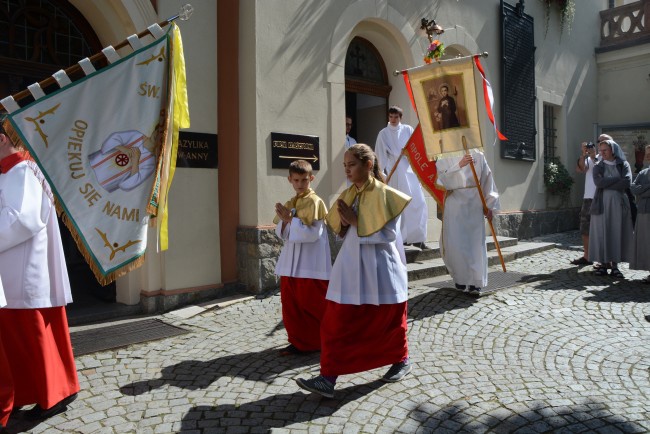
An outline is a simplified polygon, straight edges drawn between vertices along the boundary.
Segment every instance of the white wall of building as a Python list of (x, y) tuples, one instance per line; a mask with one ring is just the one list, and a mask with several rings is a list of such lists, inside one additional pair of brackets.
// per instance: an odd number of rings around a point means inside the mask
[[(256, 168), (260, 181), (242, 201), (241, 211), (242, 223), (253, 226), (270, 224), (273, 217), (273, 204), (292, 195), (284, 170), (271, 169), (270, 132), (312, 134), (320, 137), (321, 169), (316, 175), (315, 191), (330, 204), (345, 184), (341, 170), (344, 115), (344, 60), (347, 47), (353, 36), (362, 36), (374, 44), (384, 59), (393, 89), (388, 104), (398, 104), (405, 109), (404, 123), (417, 124), (401, 78), (392, 76), (391, 71), (420, 65), (427, 39), (418, 32), (421, 17), (432, 18), (449, 30), (439, 38), (447, 45), (468, 53), (488, 51), (491, 55), (482, 61), (492, 85), (496, 99), (495, 114), (501, 125), (500, 97), (501, 31), (499, 1), (472, 0), (454, 1), (430, 1), (366, 0), (350, 1), (267, 0), (262, 2), (242, 2), (244, 26), (255, 26), (255, 31), (245, 36), (246, 45), (241, 48), (246, 100), (241, 112), (255, 117), (255, 123), (247, 124), (241, 146), (248, 159), (242, 162), (242, 178), (248, 177), (245, 165)], [(559, 13), (552, 8), (547, 34), (544, 5), (540, 2), (526, 2), (525, 12), (535, 18), (536, 76), (538, 111), (537, 161), (533, 163), (501, 159), (499, 147), (491, 147), (494, 137), (483, 113), (485, 151), (502, 197), (501, 202), (503, 211), (544, 209), (546, 205), (543, 184), (543, 128), (541, 108), (544, 102), (558, 106), (558, 154), (570, 171), (579, 152), (578, 143), (593, 135), (593, 123), (597, 121), (597, 74), (594, 50), (599, 40), (599, 10), (606, 8), (605, 1), (578, 2), (571, 33), (565, 28), (561, 35)], [(577, 206), (582, 196), (582, 185), (574, 187), (573, 202)], [(436, 228), (435, 208), (430, 200), (430, 221)], [(438, 239), (438, 229), (430, 232), (430, 239)], [(253, 182), (242, 179), (242, 186)]]

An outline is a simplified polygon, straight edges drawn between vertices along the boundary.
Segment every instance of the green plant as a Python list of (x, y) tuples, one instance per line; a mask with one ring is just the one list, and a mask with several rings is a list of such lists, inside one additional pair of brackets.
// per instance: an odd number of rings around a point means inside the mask
[(574, 182), (574, 180), (565, 167), (560, 161), (549, 161), (544, 164), (544, 184), (547, 190), (550, 194), (561, 195), (569, 193)]
[(572, 24), (575, 14), (575, 0), (541, 0), (545, 5), (546, 34), (548, 33), (549, 21), (551, 12), (551, 8), (553, 4), (557, 5), (560, 13), (560, 34), (562, 33), (565, 26), (566, 25), (568, 29), (568, 32), (570, 32)]

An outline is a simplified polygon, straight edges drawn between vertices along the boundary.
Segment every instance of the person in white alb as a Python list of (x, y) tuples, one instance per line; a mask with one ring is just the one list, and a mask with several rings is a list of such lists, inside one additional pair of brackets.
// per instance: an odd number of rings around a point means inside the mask
[[(76, 398), (79, 386), (69, 333), (65, 305), (72, 302), (70, 287), (51, 188), (27, 151), (17, 148), (5, 130), (8, 126), (0, 123), (0, 211), (0, 274), (7, 306), (0, 309), (0, 345), (4, 350), (8, 367), (3, 369), (3, 376), (10, 376), (12, 380), (1, 382), (0, 409), (35, 404), (23, 417), (34, 420), (45, 419), (66, 410), (68, 404)], [(14, 402), (6, 401), (12, 393)]]
[[(436, 163), (438, 174), (437, 182), (447, 189), (444, 204), (440, 245), (444, 262), (457, 288), (478, 294), (488, 284), (486, 238), (484, 217), (491, 220), (493, 216), (493, 212), (499, 208), (499, 197), (492, 174), (483, 153), (477, 150), (471, 150), (469, 155), (439, 159)], [(476, 171), (488, 209), (485, 216), (482, 203), (470, 165), (473, 160)]]
[(379, 164), (387, 177), (399, 158), (399, 163), (389, 181), (388, 185), (410, 196), (412, 200), (402, 214), (400, 226), (401, 235), (404, 243), (413, 245), (419, 248), (426, 248), (427, 226), (428, 211), (422, 187), (406, 156), (399, 157), (413, 132), (413, 127), (401, 123), (403, 111), (399, 106), (391, 106), (388, 111), (389, 124), (379, 132), (376, 142), (375, 149)]
[(344, 150), (350, 149), (348, 148), (353, 145), (357, 143), (357, 142), (354, 138), (350, 136), (350, 132), (353, 124), (352, 119), (350, 116), (346, 116), (346, 137), (344, 145)]

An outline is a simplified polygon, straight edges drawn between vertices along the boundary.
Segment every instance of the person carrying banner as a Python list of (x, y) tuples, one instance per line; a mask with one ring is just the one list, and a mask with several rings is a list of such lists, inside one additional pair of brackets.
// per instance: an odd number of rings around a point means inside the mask
[(334, 396), (334, 387), (338, 376), (370, 370), (387, 365), (392, 365), (381, 379), (386, 382), (398, 382), (413, 369), (408, 357), (407, 328), (407, 275), (405, 255), (399, 230), (399, 219), (410, 200), (408, 196), (384, 184), (375, 155), (367, 144), (355, 144), (344, 155), (345, 172), (352, 185), (342, 193), (326, 218), (328, 225), (343, 241), (331, 272), (327, 294), (326, 309), (321, 324), (321, 348), (320, 375), (311, 379), (296, 378), (298, 387), (330, 398)]
[(291, 355), (320, 350), (320, 326), (325, 307), (325, 298), (331, 266), (330, 250), (327, 230), (324, 223), (327, 209), (322, 199), (309, 187), (314, 178), (311, 164), (304, 160), (297, 160), (290, 163), (288, 180), (297, 194), (284, 204), (276, 203), (276, 234), (285, 242), (277, 263), (275, 272), (280, 278), (282, 317), (288, 337), (289, 345), (281, 350), (281, 355)]
[[(1, 388), (13, 383), (13, 408), (36, 403), (34, 407), (25, 413), (26, 418), (36, 420), (48, 418), (66, 410), (68, 404), (76, 398), (79, 386), (66, 317), (65, 305), (72, 302), (70, 287), (54, 204), (52, 192), (43, 175), (27, 152), (16, 147), (0, 124), (0, 272), (7, 306), (0, 310), (0, 345), (6, 354), (9, 367), (3, 374), (12, 376), (10, 384), (3, 382)], [(0, 407), (5, 407), (7, 403), (1, 402)]]
[(403, 112), (399, 106), (391, 106), (388, 111), (389, 124), (379, 132), (376, 142), (375, 149), (379, 165), (384, 169), (385, 175), (389, 174), (397, 162), (398, 164), (387, 184), (413, 198), (403, 214), (399, 228), (404, 243), (413, 245), (422, 249), (426, 248), (427, 226), (428, 212), (424, 194), (417, 176), (412, 169), (407, 158), (401, 157), (402, 152), (413, 132), (413, 127), (401, 123)]
[(457, 288), (477, 294), (488, 284), (486, 238), (483, 205), (469, 163), (474, 162), (475, 168), (485, 199), (488, 210), (485, 218), (492, 220), (494, 210), (499, 209), (499, 195), (490, 169), (483, 153), (477, 150), (471, 150), (469, 154), (459, 157), (450, 157), (439, 159), (436, 163), (438, 171), (438, 181), (447, 191), (444, 203), (441, 238), (440, 243), (444, 262)]

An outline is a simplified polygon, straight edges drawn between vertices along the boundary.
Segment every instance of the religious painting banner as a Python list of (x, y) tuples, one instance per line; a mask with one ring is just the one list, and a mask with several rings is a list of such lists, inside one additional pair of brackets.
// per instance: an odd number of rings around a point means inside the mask
[(140, 48), (121, 58), (112, 50), (109, 65), (96, 72), (89, 61), (80, 64), (86, 73), (85, 77), (66, 85), (47, 95), (36, 93), (37, 99), (29, 105), (11, 111), (5, 126), (14, 141), (26, 147), (40, 167), (55, 193), (57, 209), (99, 282), (105, 285), (143, 263), (147, 242), (147, 234), (150, 218), (162, 215), (174, 168), (179, 128), (189, 126), (180, 30), (172, 23), (156, 40), (146, 45), (131, 45)]
[(482, 147), (481, 125), (479, 121), (477, 95), (481, 85), (475, 76), (474, 65), (471, 55), (463, 58), (440, 61), (408, 70), (408, 76), (421, 127), (422, 135), (426, 149), (426, 155), (429, 160), (434, 160), (442, 154), (456, 154), (464, 152), (463, 137), (469, 149)]

